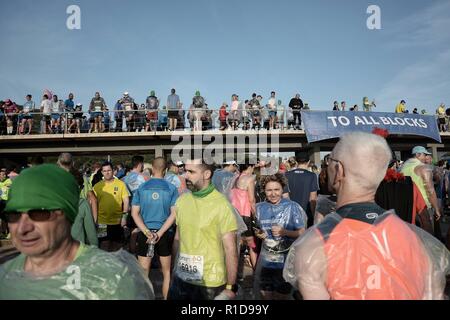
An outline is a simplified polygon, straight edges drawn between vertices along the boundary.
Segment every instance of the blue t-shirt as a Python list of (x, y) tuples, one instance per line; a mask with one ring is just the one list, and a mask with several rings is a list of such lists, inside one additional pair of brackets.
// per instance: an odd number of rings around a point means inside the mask
[(140, 214), (146, 227), (150, 229), (160, 229), (169, 216), (170, 214), (170, 208), (175, 205), (175, 203), (178, 197), (178, 191), (173, 185), (163, 179), (157, 178), (152, 178), (143, 184), (135, 191), (132, 202), (132, 206), (140, 206)]
[(64, 105), (65, 103), (66, 110), (74, 110), (74, 101), (69, 99), (65, 100)]
[(141, 174), (134, 172), (130, 172), (129, 174), (122, 178), (122, 180), (126, 185), (129, 191), (133, 196), (135, 192), (144, 182), (145, 184), (145, 179)]
[(172, 172), (168, 171), (165, 176), (164, 179), (168, 182), (175, 186), (177, 189), (178, 190), (181, 186), (181, 181), (179, 177), (178, 176)]
[[(282, 242), (282, 246), (287, 248), (296, 240), (287, 236), (275, 238), (272, 233), (271, 229), (274, 223), (281, 226), (285, 229), (292, 231), (307, 227), (306, 226), (306, 214), (299, 204), (288, 199), (282, 199), (279, 204), (275, 205), (268, 202), (267, 201), (256, 204), (256, 221), (259, 228), (265, 231), (268, 235), (267, 239), (276, 240)], [(279, 254), (283, 256), (276, 260), (276, 262), (267, 260), (262, 257), (262, 266), (266, 268), (279, 269), (283, 268), (285, 259), (288, 252), (287, 250), (285, 253)]]

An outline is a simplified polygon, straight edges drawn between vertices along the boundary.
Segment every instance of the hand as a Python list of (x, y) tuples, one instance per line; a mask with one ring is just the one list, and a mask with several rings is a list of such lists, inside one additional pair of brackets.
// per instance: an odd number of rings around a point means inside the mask
[(435, 214), (435, 220), (438, 221), (440, 219), (441, 215), (439, 211), (436, 211)]
[(234, 292), (230, 290), (224, 289), (220, 294), (216, 296), (214, 300), (231, 300), (235, 298), (236, 296), (236, 294)]
[(272, 226), (271, 231), (272, 229), (272, 234), (277, 237), (286, 235), (284, 233), (285, 230), (280, 226)]
[(262, 240), (264, 240), (268, 236), (266, 232), (263, 230), (256, 228), (254, 228), (255, 236)]
[(121, 220), (121, 225), (122, 227), (126, 227), (127, 223), (127, 220), (123, 218)]
[(156, 243), (160, 240), (160, 238), (157, 233), (153, 232), (150, 232), (146, 234), (147, 238), (148, 238), (146, 242), (147, 244), (151, 243), (155, 244)]

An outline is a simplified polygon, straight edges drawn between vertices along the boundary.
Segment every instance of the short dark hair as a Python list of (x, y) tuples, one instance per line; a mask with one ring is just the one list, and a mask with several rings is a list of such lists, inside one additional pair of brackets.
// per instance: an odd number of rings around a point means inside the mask
[(400, 104), (401, 103), (406, 103), (406, 101), (405, 100), (401, 100)]
[(32, 95), (31, 94), (27, 94), (26, 98), (27, 97), (32, 98)]
[(133, 156), (131, 160), (132, 166), (132, 168), (135, 168), (140, 164), (144, 162), (144, 157), (139, 155), (134, 155), (136, 156)]
[(275, 94), (276, 92), (275, 91), (271, 91), (271, 94)]
[(104, 168), (102, 167), (110, 166), (111, 169), (113, 169), (113, 164), (111, 162), (107, 161), (106, 161), (102, 163), (101, 168), (102, 169)]
[(43, 95), (44, 98), (48, 99), (48, 95), (46, 94)]
[(256, 93), (253, 93), (252, 96), (252, 98), (255, 98), (256, 97)]
[(308, 158), (303, 155), (304, 156), (297, 156), (296, 159), (297, 163), (300, 164), (304, 164), (308, 162), (309, 161), (311, 161)]

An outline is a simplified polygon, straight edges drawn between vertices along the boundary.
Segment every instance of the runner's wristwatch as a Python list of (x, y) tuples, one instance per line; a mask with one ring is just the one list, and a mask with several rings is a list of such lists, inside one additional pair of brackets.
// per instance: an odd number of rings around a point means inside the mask
[(233, 291), (231, 292), (237, 293), (238, 291), (238, 285), (236, 284), (230, 285), (232, 284), (227, 284), (225, 288), (228, 290)]

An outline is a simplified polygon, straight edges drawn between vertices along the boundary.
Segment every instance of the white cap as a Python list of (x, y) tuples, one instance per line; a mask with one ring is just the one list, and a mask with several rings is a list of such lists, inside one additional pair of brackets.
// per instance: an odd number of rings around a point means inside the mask
[(227, 165), (237, 165), (236, 161), (232, 160), (233, 161), (228, 161), (223, 164)]
[(181, 166), (185, 164), (181, 161), (176, 161), (175, 165), (177, 166)]
[(124, 92), (123, 95), (129, 95), (129, 92)]
[(82, 106), (82, 104), (81, 103), (77, 103), (76, 106)]

